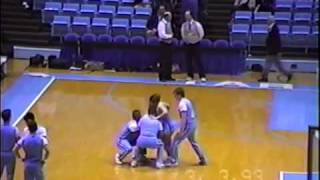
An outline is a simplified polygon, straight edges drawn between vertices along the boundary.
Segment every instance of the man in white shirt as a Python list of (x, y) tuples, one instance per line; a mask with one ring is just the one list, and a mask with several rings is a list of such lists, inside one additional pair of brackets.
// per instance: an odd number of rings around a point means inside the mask
[(160, 38), (161, 50), (160, 64), (159, 75), (159, 80), (162, 81), (172, 81), (176, 80), (172, 78), (172, 43), (173, 37), (172, 22), (171, 24), (172, 17), (171, 13), (167, 11), (166, 13), (165, 11), (163, 18), (159, 22), (157, 28), (158, 34), (159, 40)]
[(193, 62), (194, 60), (197, 65), (199, 73), (199, 76), (202, 82), (206, 82), (206, 78), (203, 66), (201, 62), (200, 54), (199, 49), (199, 44), (202, 39), (203, 39), (204, 35), (204, 30), (200, 22), (194, 20), (191, 14), (191, 11), (186, 11), (185, 14), (185, 19), (186, 21), (182, 24), (181, 28), (181, 32), (182, 38), (185, 43), (186, 49), (186, 60), (188, 75), (187, 81), (193, 81), (194, 76), (193, 71)]
[[(35, 117), (35, 116), (32, 112), (28, 112), (24, 117), (25, 118), (23, 118), (27, 125), (30, 123), (28, 122), (36, 122)], [(36, 134), (42, 137), (47, 138), (47, 132), (46, 128), (42, 126), (38, 126), (37, 129)], [(29, 135), (30, 133), (28, 128), (26, 126), (23, 131), (23, 136)]]

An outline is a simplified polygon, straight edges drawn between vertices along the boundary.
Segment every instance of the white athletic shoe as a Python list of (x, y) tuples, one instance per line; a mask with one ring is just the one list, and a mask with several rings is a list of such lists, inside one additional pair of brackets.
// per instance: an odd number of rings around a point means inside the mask
[(199, 80), (203, 83), (207, 82), (207, 79), (206, 78), (202, 78)]
[(120, 155), (120, 154), (117, 153), (115, 156), (115, 163), (118, 165), (122, 165), (122, 161), (119, 159)]
[(186, 81), (192, 81), (194, 79), (190, 77), (188, 77), (187, 76)]
[(156, 168), (159, 169), (164, 168), (166, 166), (162, 163), (158, 162), (156, 162)]
[(170, 159), (167, 159), (165, 162), (165, 166), (168, 167), (175, 167), (179, 165), (178, 162)]
[(187, 76), (186, 83), (184, 84), (189, 85), (193, 85), (197, 82), (194, 80), (192, 79), (194, 78), (188, 77)]
[(136, 160), (132, 160), (130, 164), (131, 166), (132, 167), (137, 167), (138, 164)]

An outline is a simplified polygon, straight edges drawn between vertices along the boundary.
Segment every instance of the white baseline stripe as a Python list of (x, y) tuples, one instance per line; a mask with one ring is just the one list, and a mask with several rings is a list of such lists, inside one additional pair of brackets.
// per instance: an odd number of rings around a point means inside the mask
[(56, 78), (52, 76), (50, 81), (47, 84), (34, 99), (25, 110), (13, 124), (13, 126), (16, 126), (20, 121), (23, 117), (31, 108), (39, 99), (49, 87), (54, 81), (55, 79)]

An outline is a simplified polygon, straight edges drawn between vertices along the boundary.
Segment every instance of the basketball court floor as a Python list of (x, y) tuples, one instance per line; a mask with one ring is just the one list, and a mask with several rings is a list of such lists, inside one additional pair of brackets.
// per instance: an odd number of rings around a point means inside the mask
[[(275, 96), (273, 90), (226, 88), (219, 88), (188, 86), (184, 87), (188, 97), (194, 102), (198, 116), (198, 122), (199, 126), (197, 136), (198, 141), (203, 148), (209, 161), (208, 166), (196, 166), (197, 160), (190, 146), (187, 142), (182, 143), (180, 151), (181, 165), (175, 168), (170, 168), (159, 170), (148, 167), (131, 168), (127, 166), (116, 166), (112, 158), (116, 152), (115, 139), (121, 128), (130, 118), (130, 114), (133, 109), (139, 109), (143, 112), (147, 111), (148, 97), (154, 93), (159, 93), (164, 101), (171, 104), (170, 116), (177, 121), (176, 103), (171, 92), (177, 85), (166, 85), (152, 84), (87, 81), (59, 80), (54, 81), (30, 109), (36, 114), (38, 123), (47, 128), (51, 155), (44, 168), (46, 179), (53, 180), (127, 180), (154, 179), (191, 180), (210, 180), (215, 179), (220, 180), (256, 179), (273, 180), (279, 179), (280, 171), (293, 172), (306, 172), (307, 160), (307, 132), (303, 130), (287, 127), (283, 124), (274, 123), (274, 109), (273, 104)], [(12, 87), (17, 77), (7, 78), (1, 88), (2, 94)], [(310, 78), (303, 80), (302, 76), (296, 78), (304, 84), (315, 86), (315, 75)], [(16, 171), (16, 179), (23, 179), (23, 168), (22, 163), (18, 161)], [(17, 124), (21, 130), (25, 125), (22, 121)], [(153, 157), (156, 153), (149, 151), (148, 156)], [(42, 71), (47, 72), (47, 70), (34, 70), (28, 71)], [(278, 112), (277, 116), (285, 114)], [(285, 112), (289, 114), (295, 112)], [(240, 77), (245, 79), (249, 77)]]

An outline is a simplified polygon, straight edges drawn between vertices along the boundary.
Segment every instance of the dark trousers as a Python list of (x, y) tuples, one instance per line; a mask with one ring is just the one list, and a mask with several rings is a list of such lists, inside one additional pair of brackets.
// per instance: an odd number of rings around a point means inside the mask
[(205, 78), (205, 75), (203, 66), (201, 60), (199, 49), (199, 43), (195, 43), (197, 44), (187, 44), (186, 47), (186, 59), (187, 71), (188, 77), (194, 78), (193, 62), (195, 63), (198, 69), (199, 77), (201, 78)]
[(159, 74), (159, 80), (168, 80), (172, 79), (172, 44), (167, 43), (163, 42), (160, 43), (161, 47), (160, 63)]
[(266, 56), (266, 59), (262, 75), (262, 77), (267, 79), (268, 77), (268, 75), (273, 64), (274, 64), (279, 71), (283, 74), (287, 76), (290, 74), (283, 66), (281, 62), (281, 54), (277, 53), (278, 54), (270, 54)]

